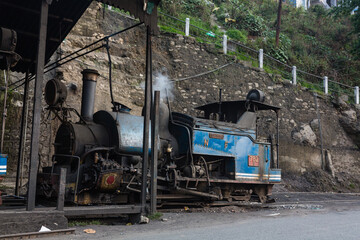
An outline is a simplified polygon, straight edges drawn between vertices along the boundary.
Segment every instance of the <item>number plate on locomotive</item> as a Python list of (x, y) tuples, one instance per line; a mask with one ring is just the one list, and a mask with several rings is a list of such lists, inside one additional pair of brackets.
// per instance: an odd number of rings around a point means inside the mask
[(257, 167), (259, 166), (259, 156), (249, 155), (248, 156), (248, 166)]

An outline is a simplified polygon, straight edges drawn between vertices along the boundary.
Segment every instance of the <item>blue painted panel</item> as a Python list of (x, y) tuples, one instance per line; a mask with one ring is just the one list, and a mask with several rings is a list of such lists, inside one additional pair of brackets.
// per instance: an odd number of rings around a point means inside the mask
[(281, 182), (281, 169), (270, 169), (269, 180), (269, 182), (275, 182), (273, 183), (280, 182)]
[[(255, 143), (247, 136), (232, 135), (223, 131), (217, 131), (213, 129), (209, 132), (210, 129), (205, 129), (195, 129), (193, 132), (193, 153), (196, 154), (231, 157), (235, 158), (234, 163), (230, 162), (226, 165), (226, 170), (229, 172), (235, 172), (236, 179), (245, 182), (261, 182), (266, 183), (269, 181), (276, 182), (281, 180), (281, 172), (276, 172), (270, 173), (271, 152), (271, 148), (270, 144), (261, 144)], [(259, 157), (259, 166), (248, 166), (248, 159), (249, 155)], [(251, 138), (255, 139), (255, 134), (251, 134)], [(259, 156), (261, 152), (265, 153), (261, 156)], [(259, 169), (263, 169), (261, 173)]]
[(4, 154), (0, 154), (0, 175), (6, 175), (7, 167), (7, 160), (8, 156)]
[(193, 153), (198, 154), (212, 155), (219, 156), (227, 156), (232, 157), (234, 156), (233, 152), (234, 144), (234, 136), (230, 135), (227, 135), (223, 134), (224, 138), (222, 139), (210, 138), (210, 133), (206, 131), (204, 131), (194, 130), (193, 137)]
[[(250, 138), (241, 136), (242, 137), (238, 137), (236, 144), (236, 179), (240, 180), (251, 181), (255, 181), (259, 180), (259, 167), (256, 167), (248, 166), (248, 155), (257, 156), (259, 155), (259, 144), (256, 144), (251, 141)], [(260, 163), (263, 159), (259, 159), (259, 165)]]

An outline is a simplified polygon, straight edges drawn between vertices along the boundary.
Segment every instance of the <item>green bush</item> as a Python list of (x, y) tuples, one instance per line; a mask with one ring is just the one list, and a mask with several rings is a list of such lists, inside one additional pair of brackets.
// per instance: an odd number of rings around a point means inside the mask
[(258, 16), (255, 15), (250, 12), (249, 11), (246, 15), (239, 19), (239, 20), (238, 26), (244, 27), (242, 28), (248, 31), (250, 35), (255, 36), (260, 36), (263, 31), (266, 30), (266, 27), (264, 19), (262, 17)]
[(161, 0), (159, 5), (161, 10), (173, 16), (177, 17), (182, 11), (182, 5), (183, 7), (182, 1), (174, 0)]
[(202, 19), (204, 21), (209, 22), (210, 20), (210, 18), (212, 7), (209, 1), (201, 0), (185, 0), (187, 1), (183, 1), (182, 7), (183, 7), (185, 13), (189, 14), (190, 15), (195, 16)]
[(265, 33), (264, 32), (265, 37), (265, 41), (263, 46), (262, 46), (265, 52), (266, 53), (271, 55), (271, 56), (284, 63), (287, 63), (289, 59), (289, 54), (291, 47), (291, 41), (289, 37), (282, 33), (280, 33), (279, 41), (279, 45), (280, 46), (276, 47), (275, 39), (276, 31), (269, 31)]
[(226, 33), (228, 37), (232, 39), (240, 42), (245, 43), (247, 42), (247, 37), (248, 33), (244, 30), (240, 30), (242, 31), (235, 29), (230, 29), (229, 31), (228, 29)]

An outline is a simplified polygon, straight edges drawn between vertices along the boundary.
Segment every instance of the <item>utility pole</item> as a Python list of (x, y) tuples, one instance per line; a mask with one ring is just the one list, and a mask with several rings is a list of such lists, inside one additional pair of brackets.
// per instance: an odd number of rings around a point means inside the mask
[(280, 29), (281, 22), (281, 18), (282, 2), (284, 0), (279, 0), (278, 11), (277, 19), (276, 34), (276, 47), (280, 46), (279, 45)]

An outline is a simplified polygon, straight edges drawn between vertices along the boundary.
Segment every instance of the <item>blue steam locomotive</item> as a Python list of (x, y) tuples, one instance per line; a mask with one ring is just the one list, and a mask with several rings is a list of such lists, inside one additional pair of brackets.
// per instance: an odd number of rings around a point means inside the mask
[[(281, 171), (278, 167), (278, 119), (276, 126), (277, 134), (266, 138), (258, 138), (258, 112), (263, 111), (274, 111), (278, 117), (279, 108), (264, 103), (264, 94), (258, 90), (251, 90), (248, 94), (246, 100), (217, 102), (195, 108), (201, 113), (198, 117), (170, 111), (165, 103), (160, 104), (158, 164), (158, 202), (163, 203), (174, 201), (212, 201), (217, 200), (230, 201), (248, 201), (253, 198), (265, 203), (271, 194), (273, 185), (281, 182)], [(63, 107), (66, 96), (66, 88), (58, 81), (52, 80), (47, 83), (45, 91), (45, 98), (50, 108), (62, 122), (57, 132), (52, 166), (45, 167), (38, 176), (37, 194), (48, 197), (55, 197), (57, 193), (60, 169), (67, 168), (66, 189), (65, 200), (79, 204), (133, 203), (138, 201), (140, 192), (142, 175), (141, 168), (143, 149), (143, 117), (129, 114), (130, 109), (122, 105), (112, 111), (99, 111), (93, 114), (97, 73), (95, 70), (83, 70), (83, 87), (81, 115), (75, 109)], [(68, 118), (71, 112), (78, 115), (79, 121), (75, 123)]]

